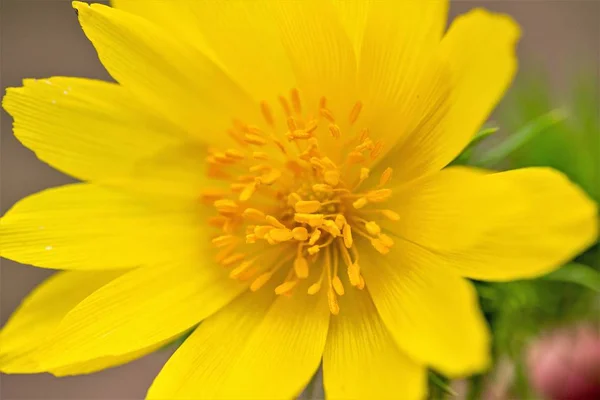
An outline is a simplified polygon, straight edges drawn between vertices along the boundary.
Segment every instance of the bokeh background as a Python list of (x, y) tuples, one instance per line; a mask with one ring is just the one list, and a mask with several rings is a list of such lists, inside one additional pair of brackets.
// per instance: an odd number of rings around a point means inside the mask
[[(575, 77), (583, 70), (597, 79), (600, 69), (600, 0), (507, 0), (485, 1), (458, 0), (452, 3), (451, 18), (476, 6), (510, 14), (520, 23), (524, 33), (519, 48), (522, 74), (535, 69), (547, 73), (553, 92), (560, 98)], [(0, 0), (0, 83), (3, 94), (5, 87), (18, 86), (23, 78), (41, 78), (60, 75), (110, 79), (98, 60), (92, 47), (81, 31), (69, 0)], [(91, 375), (58, 379), (46, 374), (36, 375), (0, 375), (0, 400), (29, 399), (142, 399), (152, 380), (172, 351), (164, 350), (129, 364)], [(21, 146), (12, 135), (10, 118), (3, 110), (0, 115), (1, 122), (0, 161), (0, 215), (20, 199), (42, 189), (71, 182), (70, 178), (63, 175), (36, 159), (33, 153)], [(6, 260), (0, 260), (0, 326), (4, 323), (26, 294), (52, 272), (16, 264)]]

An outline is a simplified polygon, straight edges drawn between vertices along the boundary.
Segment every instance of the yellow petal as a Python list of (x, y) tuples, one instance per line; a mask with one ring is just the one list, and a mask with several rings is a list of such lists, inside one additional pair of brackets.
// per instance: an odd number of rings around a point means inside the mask
[[(441, 42), (432, 67), (424, 76), (430, 87), (424, 86), (422, 91), (409, 98), (408, 103), (414, 103), (414, 108), (418, 110), (419, 104), (425, 105), (418, 113), (418, 118), (405, 125), (407, 134), (392, 151), (395, 160), (402, 160), (402, 167), (398, 167), (399, 179), (407, 180), (439, 170), (446, 165), (458, 155), (485, 121), (511, 82), (517, 68), (515, 49), (520, 33), (519, 27), (510, 17), (477, 9), (456, 19)], [(403, 113), (397, 113), (396, 117), (401, 118)]]
[(572, 183), (562, 174), (548, 168), (529, 168), (499, 173), (485, 174), (465, 168), (449, 168), (422, 180), (416, 181), (398, 193), (396, 205), (398, 211), (405, 210), (400, 221), (390, 225), (396, 234), (430, 250), (438, 258), (438, 262), (466, 277), (484, 280), (508, 280), (535, 277), (551, 271), (571, 259), (596, 241), (598, 234), (597, 206), (584, 192)]
[(18, 202), (0, 220), (0, 255), (11, 260), (46, 268), (75, 269), (116, 269), (133, 267), (149, 263), (168, 262), (176, 254), (188, 255), (201, 247), (205, 237), (203, 230), (206, 221), (195, 207), (177, 209), (167, 205), (151, 204), (119, 192), (88, 184), (72, 184), (34, 194)]
[(362, 249), (361, 265), (367, 287), (382, 319), (400, 349), (417, 362), (428, 365), (449, 376), (466, 375), (486, 369), (490, 361), (489, 346), (489, 332), (479, 309), (475, 290), (470, 283), (449, 269), (439, 265), (437, 257), (421, 247), (404, 240), (396, 240), (395, 245), (387, 255), (383, 256), (369, 248)]
[(331, 318), (329, 333), (323, 357), (323, 371), (325, 391), (328, 399), (382, 399), (386, 398), (417, 399), (425, 398), (427, 387), (425, 367), (413, 361), (399, 350), (377, 312), (367, 291), (363, 291), (352, 288), (339, 298), (340, 314)]
[(273, 287), (265, 287), (256, 292), (246, 294), (215, 315), (203, 322), (170, 359), (154, 382), (148, 394), (148, 399), (196, 399), (200, 398), (221, 399), (261, 398), (266, 399), (292, 398), (302, 390), (318, 367), (326, 340), (329, 318), (325, 296), (305, 296), (306, 288), (303, 284), (291, 297), (280, 296), (273, 302)]
[(402, 139), (398, 136), (407, 134), (407, 121), (415, 121), (422, 117), (424, 106), (434, 107), (432, 104), (425, 104), (430, 98), (422, 98), (433, 83), (424, 78), (434, 56), (445, 28), (448, 4), (447, 0), (423, 1), (371, 1), (368, 7), (364, 35), (362, 42), (359, 65), (359, 90), (360, 100), (364, 102), (364, 111), (361, 118), (371, 131), (373, 137), (383, 141), (387, 152), (397, 141)]
[(37, 355), (42, 368), (51, 370), (104, 357), (121, 356), (150, 347), (173, 338), (218, 310), (246, 289), (237, 282), (227, 277), (226, 272), (217, 266), (210, 268), (201, 266), (207, 259), (183, 257), (173, 252), (173, 262), (139, 268), (124, 275), (98, 290), (81, 302), (68, 313)]
[(178, 137), (184, 137), (184, 132), (162, 119), (142, 105), (125, 89), (117, 84), (78, 78), (55, 77), (41, 80), (31, 79), (25, 80), (23, 87), (9, 88), (3, 100), (3, 106), (14, 119), (14, 134), (24, 145), (34, 151), (39, 158), (61, 171), (82, 180), (88, 180), (127, 175), (137, 159), (149, 156), (164, 147), (176, 143)]
[(142, 16), (174, 32), (180, 38), (199, 48), (204, 54), (212, 54), (231, 76), (251, 93), (256, 100), (276, 100), (278, 95), (285, 93), (296, 85), (289, 60), (282, 45), (274, 16), (268, 4), (270, 0), (248, 1), (191, 1), (179, 0), (175, 3), (167, 1), (141, 2), (134, 0), (119, 0), (112, 3), (117, 7)]
[(356, 71), (356, 60), (351, 42), (332, 3), (315, 0), (308, 0), (301, 2), (272, 2), (281, 32), (281, 39), (287, 52), (300, 89), (310, 108), (314, 112), (321, 96), (327, 96), (328, 100), (327, 105), (340, 120), (345, 120), (353, 103), (357, 101), (355, 97)]
[[(162, 28), (138, 16), (102, 5), (74, 2), (82, 28), (97, 50), (100, 59), (111, 75), (148, 107), (178, 125), (189, 134), (206, 142), (221, 142), (228, 136), (223, 134), (235, 116), (246, 121), (250, 115), (259, 115), (259, 109), (245, 92), (217, 65), (207, 56), (186, 42), (177, 40)], [(232, 116), (232, 109), (236, 114)]]
[(94, 291), (123, 274), (125, 271), (119, 270), (117, 271), (70, 271), (57, 273), (46, 280), (31, 292), (12, 315), (0, 332), (0, 370), (5, 373), (35, 373), (42, 371), (35, 361), (35, 353), (58, 325), (65, 314)]

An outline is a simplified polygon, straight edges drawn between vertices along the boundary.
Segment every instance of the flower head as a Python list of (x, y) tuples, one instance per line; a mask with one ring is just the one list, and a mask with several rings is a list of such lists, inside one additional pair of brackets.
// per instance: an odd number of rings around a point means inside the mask
[(201, 322), (165, 366), (150, 389), (149, 398), (289, 398), (300, 392), (322, 361), (328, 398), (424, 397), (427, 366), (455, 377), (484, 369), (488, 363), (488, 333), (472, 287), (466, 279), (505, 280), (535, 276), (551, 270), (596, 240), (596, 205), (560, 174), (543, 167), (498, 173), (462, 168), (443, 169), (469, 142), (509, 84), (516, 69), (514, 47), (520, 32), (511, 18), (477, 10), (456, 19), (445, 34), (447, 1), (157, 1), (117, 0), (114, 7), (74, 3), (84, 31), (117, 84), (65, 77), (25, 81), (23, 87), (9, 89), (2, 104), (14, 119), (14, 134), (44, 161), (85, 182), (48, 190), (19, 201), (1, 220), (1, 256), (37, 266), (65, 270), (37, 288), (3, 329), (0, 368), (6, 372), (49, 372), (59, 375), (86, 373), (129, 361), (155, 350)]

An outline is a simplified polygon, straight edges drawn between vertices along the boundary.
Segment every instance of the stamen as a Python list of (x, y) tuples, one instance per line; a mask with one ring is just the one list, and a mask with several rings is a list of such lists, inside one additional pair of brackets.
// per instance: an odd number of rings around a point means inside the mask
[(367, 193), (366, 198), (367, 198), (369, 202), (382, 202), (387, 200), (391, 197), (392, 191), (391, 189), (377, 189), (379, 190), (374, 190)]
[(260, 104), (262, 114), (267, 124), (274, 128), (275, 125), (273, 115), (269, 106), (264, 100)]
[(283, 224), (276, 218), (270, 215), (267, 215), (266, 218), (265, 218), (268, 223), (277, 228), (285, 228), (287, 227)]
[(279, 228), (269, 231), (269, 233), (270, 237), (276, 242), (283, 242), (291, 240), (293, 238), (293, 234), (291, 230), (286, 228)]
[(301, 213), (313, 213), (317, 211), (321, 208), (321, 203), (318, 201), (315, 200), (311, 201), (298, 201), (294, 206), (295, 211)]
[(326, 193), (331, 193), (333, 192), (333, 188), (331, 186), (324, 184), (316, 184), (312, 186), (313, 191), (317, 192)]
[(307, 240), (308, 236), (308, 232), (306, 228), (302, 227), (297, 227), (292, 230), (292, 231), (294, 239), (302, 242)]
[(244, 272), (248, 270), (252, 265), (255, 261), (257, 259), (251, 259), (253, 260), (248, 260), (243, 262), (237, 267), (230, 271), (229, 276), (231, 278), (235, 279), (239, 278), (242, 274)]
[(392, 175), (392, 169), (388, 167), (382, 174), (380, 179), (379, 186), (383, 186), (388, 183)]
[(353, 239), (350, 224), (346, 224), (343, 229), (343, 238), (344, 244), (347, 248), (351, 248), (353, 244)]
[(334, 137), (336, 139), (340, 138), (341, 134), (341, 131), (338, 125), (331, 123), (328, 128), (333, 138)]
[[(300, 253), (297, 257), (294, 262), (294, 269), (296, 274), (298, 278), (303, 279), (307, 278), (309, 274), (309, 268), (307, 260)], [(301, 250), (301, 245), (300, 248)]]
[(353, 206), (355, 209), (359, 209), (365, 206), (368, 202), (368, 201), (366, 197), (362, 197), (353, 202)]
[(291, 290), (297, 285), (298, 281), (294, 280), (295, 281), (287, 281), (281, 284), (275, 288), (275, 292), (278, 296), (279, 295), (289, 292)]
[(258, 221), (262, 221), (265, 219), (265, 215), (262, 211), (252, 208), (247, 208), (243, 211), (242, 215), (244, 218), (251, 219)]
[(339, 171), (335, 170), (329, 170), (324, 173), (324, 179), (326, 183), (333, 187), (337, 186), (339, 184), (340, 180), (340, 175)]
[(374, 236), (378, 236), (381, 232), (381, 229), (377, 223), (373, 221), (369, 221), (365, 223), (365, 229), (366, 227), (368, 233)]
[(281, 106), (282, 106), (283, 109), (286, 116), (290, 116), (291, 114), (291, 109), (289, 104), (286, 98), (282, 96), (279, 96), (278, 98)]
[(299, 90), (295, 88), (291, 90), (291, 97), (293, 110), (294, 110), (296, 114), (301, 114), (302, 112), (300, 96)]
[(244, 139), (246, 143), (256, 145), (262, 146), (267, 144), (268, 142), (266, 139), (260, 136), (255, 134), (248, 133), (244, 135)]
[(294, 219), (296, 222), (305, 223), (309, 224), (312, 227), (318, 227), (322, 225), (324, 220), (324, 215), (322, 214), (313, 214), (297, 213), (294, 215)]
[(318, 241), (321, 235), (321, 231), (319, 229), (315, 229), (311, 235), (309, 240), (308, 244), (312, 246), (313, 245)]
[(399, 221), (400, 219), (400, 215), (397, 213), (391, 210), (380, 210), (379, 212), (387, 218), (392, 221)]
[(221, 248), (232, 244), (237, 243), (238, 239), (237, 237), (230, 235), (222, 235), (224, 236), (219, 236), (213, 239), (212, 238), (212, 242), (216, 247)]
[(258, 152), (256, 151), (252, 153), (252, 155), (253, 159), (258, 160), (269, 160), (270, 158), (267, 153), (262, 152)]
[(362, 102), (358, 101), (354, 106), (350, 112), (349, 121), (351, 125), (355, 123), (357, 121), (363, 106)]

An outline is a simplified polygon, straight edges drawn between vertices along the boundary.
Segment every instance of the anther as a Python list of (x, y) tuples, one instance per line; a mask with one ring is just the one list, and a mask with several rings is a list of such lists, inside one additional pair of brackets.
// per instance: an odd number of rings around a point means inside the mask
[(276, 242), (283, 242), (291, 240), (293, 238), (293, 234), (291, 230), (286, 228), (275, 228), (277, 229), (272, 229), (269, 233), (270, 237)]
[(333, 289), (330, 288), (327, 293), (328, 297), (328, 304), (330, 311), (333, 315), (338, 315), (340, 310), (335, 293), (334, 293)]
[(282, 174), (280, 170), (273, 168), (273, 169), (257, 178), (260, 183), (267, 185), (271, 185), (277, 181), (281, 176)]
[(225, 155), (230, 158), (236, 160), (242, 160), (245, 158), (244, 153), (236, 149), (229, 149), (225, 151)]
[(320, 246), (316, 245), (309, 247), (307, 250), (310, 255), (312, 255), (317, 254), (320, 250)]
[(392, 191), (391, 189), (377, 189), (379, 190), (374, 190), (367, 193), (366, 196), (369, 202), (381, 202), (385, 201), (391, 197)]
[(334, 221), (330, 220), (325, 220), (324, 223), (325, 228), (332, 236), (336, 237), (341, 236), (341, 232), (340, 230)]
[(236, 213), (239, 209), (239, 207), (237, 203), (232, 200), (226, 199), (219, 199), (221, 200), (217, 200), (213, 203), (214, 205), (220, 213)]
[(377, 223), (373, 221), (369, 221), (365, 223), (365, 229), (366, 227), (368, 233), (374, 236), (378, 236), (381, 232), (381, 229)]
[(353, 107), (350, 113), (349, 120), (350, 124), (354, 124), (358, 119), (359, 116), (363, 105), (359, 100)]
[(275, 288), (275, 292), (278, 296), (279, 295), (289, 292), (291, 290), (297, 285), (298, 281), (294, 280), (295, 281), (287, 281), (279, 285)]
[(341, 296), (345, 293), (343, 285), (339, 277), (338, 276), (334, 276), (332, 280), (332, 284), (333, 288), (337, 294)]
[(326, 183), (333, 187), (337, 186), (339, 183), (340, 179), (340, 175), (339, 171), (335, 170), (326, 170), (324, 174), (324, 179)]
[(222, 235), (224, 236), (220, 236), (213, 238), (211, 242), (217, 247), (220, 248), (230, 245), (237, 242), (237, 237), (230, 235)]
[(392, 175), (392, 169), (388, 167), (382, 174), (380, 179), (379, 186), (383, 186), (387, 183), (388, 183)]
[(266, 221), (274, 227), (279, 228), (285, 228), (287, 227), (283, 224), (276, 218), (270, 215), (267, 215), (265, 219), (266, 219)]
[(301, 105), (300, 95), (299, 90), (295, 88), (291, 90), (291, 97), (293, 110), (298, 114), (301, 114), (302, 110)]
[(316, 184), (312, 186), (312, 190), (315, 192), (327, 193), (331, 193), (333, 192), (333, 188), (331, 186), (324, 184)]
[(308, 243), (312, 246), (313, 245), (318, 241), (321, 235), (321, 231), (319, 229), (315, 229), (311, 235)]
[(332, 136), (333, 137), (337, 139), (341, 136), (341, 131), (338, 125), (331, 123), (328, 128), (330, 133)]
[(282, 96), (279, 96), (278, 98), (281, 106), (282, 106), (283, 109), (286, 116), (290, 116), (291, 114), (291, 109), (289, 104), (286, 98)]
[(352, 286), (358, 286), (360, 282), (360, 268), (358, 264), (356, 263), (351, 263), (353, 264), (349, 265), (347, 270), (349, 279)]
[(309, 267), (306, 258), (302, 257), (302, 255), (299, 255), (294, 261), (294, 269), (296, 274), (298, 278), (303, 279), (307, 278), (309, 274)]
[(267, 272), (262, 274), (253, 281), (250, 286), (250, 290), (254, 292), (258, 290), (267, 283), (270, 278), (272, 277), (273, 273), (271, 272)]
[(384, 244), (383, 241), (378, 238), (374, 238), (370, 240), (372, 245), (379, 253), (386, 255), (385, 254), (389, 253), (389, 247)]
[(261, 225), (263, 226), (256, 226), (254, 229), (254, 236), (255, 234), (258, 239), (264, 239), (267, 234), (274, 228), (271, 226), (265, 225)]
[(257, 185), (256, 181), (245, 186), (239, 196), (238, 200), (244, 202), (248, 200), (249, 200), (256, 190), (257, 186)]
[(369, 168), (361, 168), (360, 173), (360, 178), (359, 176), (360, 182), (362, 182), (368, 178), (369, 176), (370, 171)]
[(259, 145), (265, 145), (269, 142), (266, 139), (260, 136), (255, 134), (248, 133), (244, 135), (244, 139), (248, 144)]
[(317, 211), (321, 208), (321, 204), (320, 202), (315, 200), (310, 200), (312, 201), (299, 201), (294, 204), (294, 208), (296, 212), (303, 213), (313, 213)]
[(397, 213), (391, 210), (386, 210), (380, 210), (380, 213), (386, 217), (388, 219), (392, 221), (399, 221), (400, 219), (400, 215)]
[(384, 245), (390, 248), (393, 247), (394, 243), (393, 239), (391, 239), (388, 235), (384, 234), (380, 234), (379, 237), (379, 238)]
[(336, 214), (335, 220), (334, 220), (337, 227), (341, 230), (343, 229), (347, 222), (346, 219), (343, 214), (338, 214), (337, 216)]
[(382, 141), (378, 141), (371, 150), (370, 155), (370, 156), (372, 160), (378, 157), (381, 153), (383, 149), (383, 143)]
[(293, 192), (288, 195), (288, 205), (290, 206), (294, 206), (296, 203), (301, 201), (303, 199), (296, 193)]
[(307, 240), (308, 236), (308, 232), (306, 228), (302, 227), (295, 227), (292, 231), (294, 239), (302, 242)]
[(241, 261), (245, 258), (245, 254), (243, 253), (236, 253), (231, 255), (230, 255), (223, 259), (220, 263), (224, 266), (228, 266), (240, 261)]
[(360, 281), (357, 287), (359, 290), (363, 290), (365, 286), (365, 281), (363, 276), (361, 275), (360, 277)]
[(353, 206), (355, 209), (359, 209), (365, 206), (368, 202), (368, 201), (366, 197), (362, 197), (353, 202)]
[(255, 260), (249, 260), (242, 262), (239, 266), (230, 271), (229, 276), (231, 278), (235, 279), (237, 278), (253, 264)]
[(353, 244), (353, 239), (351, 231), (351, 227), (350, 224), (346, 224), (343, 229), (343, 238), (344, 244), (347, 248), (351, 248)]
[(319, 109), (321, 116), (322, 116), (330, 122), (333, 123), (335, 123), (335, 119), (333, 114), (332, 113), (329, 109), (323, 107)]
[(247, 208), (242, 212), (242, 216), (245, 218), (260, 221), (264, 220), (265, 216), (265, 215), (262, 211), (252, 208)]
[(294, 221), (302, 223), (306, 223), (313, 227), (317, 227), (322, 225), (324, 220), (324, 215), (322, 214), (314, 214), (296, 213), (294, 216)]
[(252, 155), (253, 159), (258, 160), (269, 160), (269, 158), (268, 154), (263, 152), (258, 152), (256, 151), (252, 153)]
[(274, 122), (273, 115), (269, 106), (265, 101), (260, 102), (260, 106), (263, 117), (267, 123), (268, 124), (273, 127), (275, 126)]

